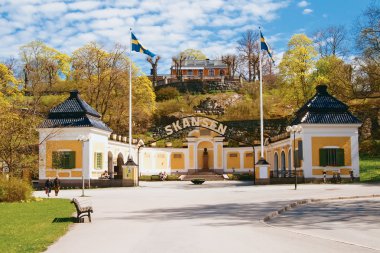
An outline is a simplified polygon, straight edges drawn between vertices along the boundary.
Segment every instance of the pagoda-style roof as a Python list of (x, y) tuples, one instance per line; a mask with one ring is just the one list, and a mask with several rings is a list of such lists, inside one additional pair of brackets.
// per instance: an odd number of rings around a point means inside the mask
[(80, 98), (79, 94), (77, 90), (70, 91), (70, 97), (60, 104), (50, 110), (47, 119), (38, 127), (43, 128), (53, 128), (76, 127), (92, 127), (100, 129), (111, 132), (113, 131), (101, 120), (101, 115), (93, 108)]
[(330, 95), (327, 91), (327, 85), (318, 85), (316, 88), (317, 92), (310, 100), (295, 113), (296, 115), (295, 119), (291, 123), (291, 125), (302, 124), (361, 124), (361, 121), (350, 113), (347, 105)]

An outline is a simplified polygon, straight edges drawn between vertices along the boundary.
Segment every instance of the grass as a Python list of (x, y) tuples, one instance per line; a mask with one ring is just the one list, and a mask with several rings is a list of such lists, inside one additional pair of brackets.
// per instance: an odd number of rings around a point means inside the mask
[(363, 182), (379, 182), (380, 180), (380, 157), (361, 157), (360, 160), (360, 181)]
[(45, 199), (42, 201), (38, 201), (19, 203), (0, 203), (0, 252), (14, 253), (17, 252), (41, 252), (46, 250), (48, 246), (54, 242), (60, 237), (65, 234), (68, 229), (70, 224), (74, 221), (71, 217), (72, 213), (76, 210), (69, 200), (61, 199)]

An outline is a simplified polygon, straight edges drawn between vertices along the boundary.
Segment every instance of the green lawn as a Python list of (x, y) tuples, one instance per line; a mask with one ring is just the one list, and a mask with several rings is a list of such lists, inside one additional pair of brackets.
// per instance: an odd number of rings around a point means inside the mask
[(47, 247), (55, 241), (61, 236), (65, 234), (69, 226), (74, 220), (70, 217), (75, 210), (74, 207), (69, 200), (63, 199), (45, 199), (42, 201), (35, 201), (28, 203), (0, 203), (0, 252), (14, 253), (15, 252), (41, 252), (47, 249)]
[(369, 182), (380, 181), (380, 157), (361, 157), (360, 160), (360, 181), (363, 182)]

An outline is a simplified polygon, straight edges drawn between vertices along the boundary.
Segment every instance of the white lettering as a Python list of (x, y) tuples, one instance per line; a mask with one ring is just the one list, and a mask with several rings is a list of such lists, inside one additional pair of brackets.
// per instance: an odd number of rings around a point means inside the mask
[(190, 123), (188, 119), (186, 118), (185, 117), (182, 121), (183, 128), (185, 128), (190, 127)]
[(173, 134), (173, 130), (171, 129), (171, 125), (167, 125), (165, 128), (166, 134), (169, 135)]
[(219, 124), (217, 131), (219, 133), (222, 135), (224, 135), (227, 129), (227, 126), (222, 125), (224, 124)]
[(216, 132), (217, 128), (216, 130), (217, 127), (216, 122), (214, 120), (210, 120), (211, 123), (209, 127), (213, 130), (215, 130)]
[(172, 125), (174, 129), (175, 133), (176, 132), (180, 130), (182, 130), (182, 129), (179, 124), (179, 120), (175, 121), (177, 122), (172, 123)]
[(200, 126), (200, 121), (199, 117), (191, 117), (191, 124), (193, 127), (198, 126)]
[(208, 125), (209, 119), (207, 118), (203, 118), (201, 125), (202, 126), (208, 128), (209, 126)]

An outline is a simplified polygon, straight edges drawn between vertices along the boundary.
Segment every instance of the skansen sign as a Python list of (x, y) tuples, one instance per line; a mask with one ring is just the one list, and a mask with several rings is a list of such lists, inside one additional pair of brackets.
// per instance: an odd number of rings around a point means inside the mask
[(167, 136), (171, 135), (187, 128), (199, 127), (203, 127), (211, 130), (220, 134), (220, 135), (224, 135), (226, 133), (227, 127), (226, 125), (222, 124), (222, 123), (212, 119), (204, 117), (197, 117), (191, 116), (193, 117), (188, 117), (180, 119), (164, 127)]

